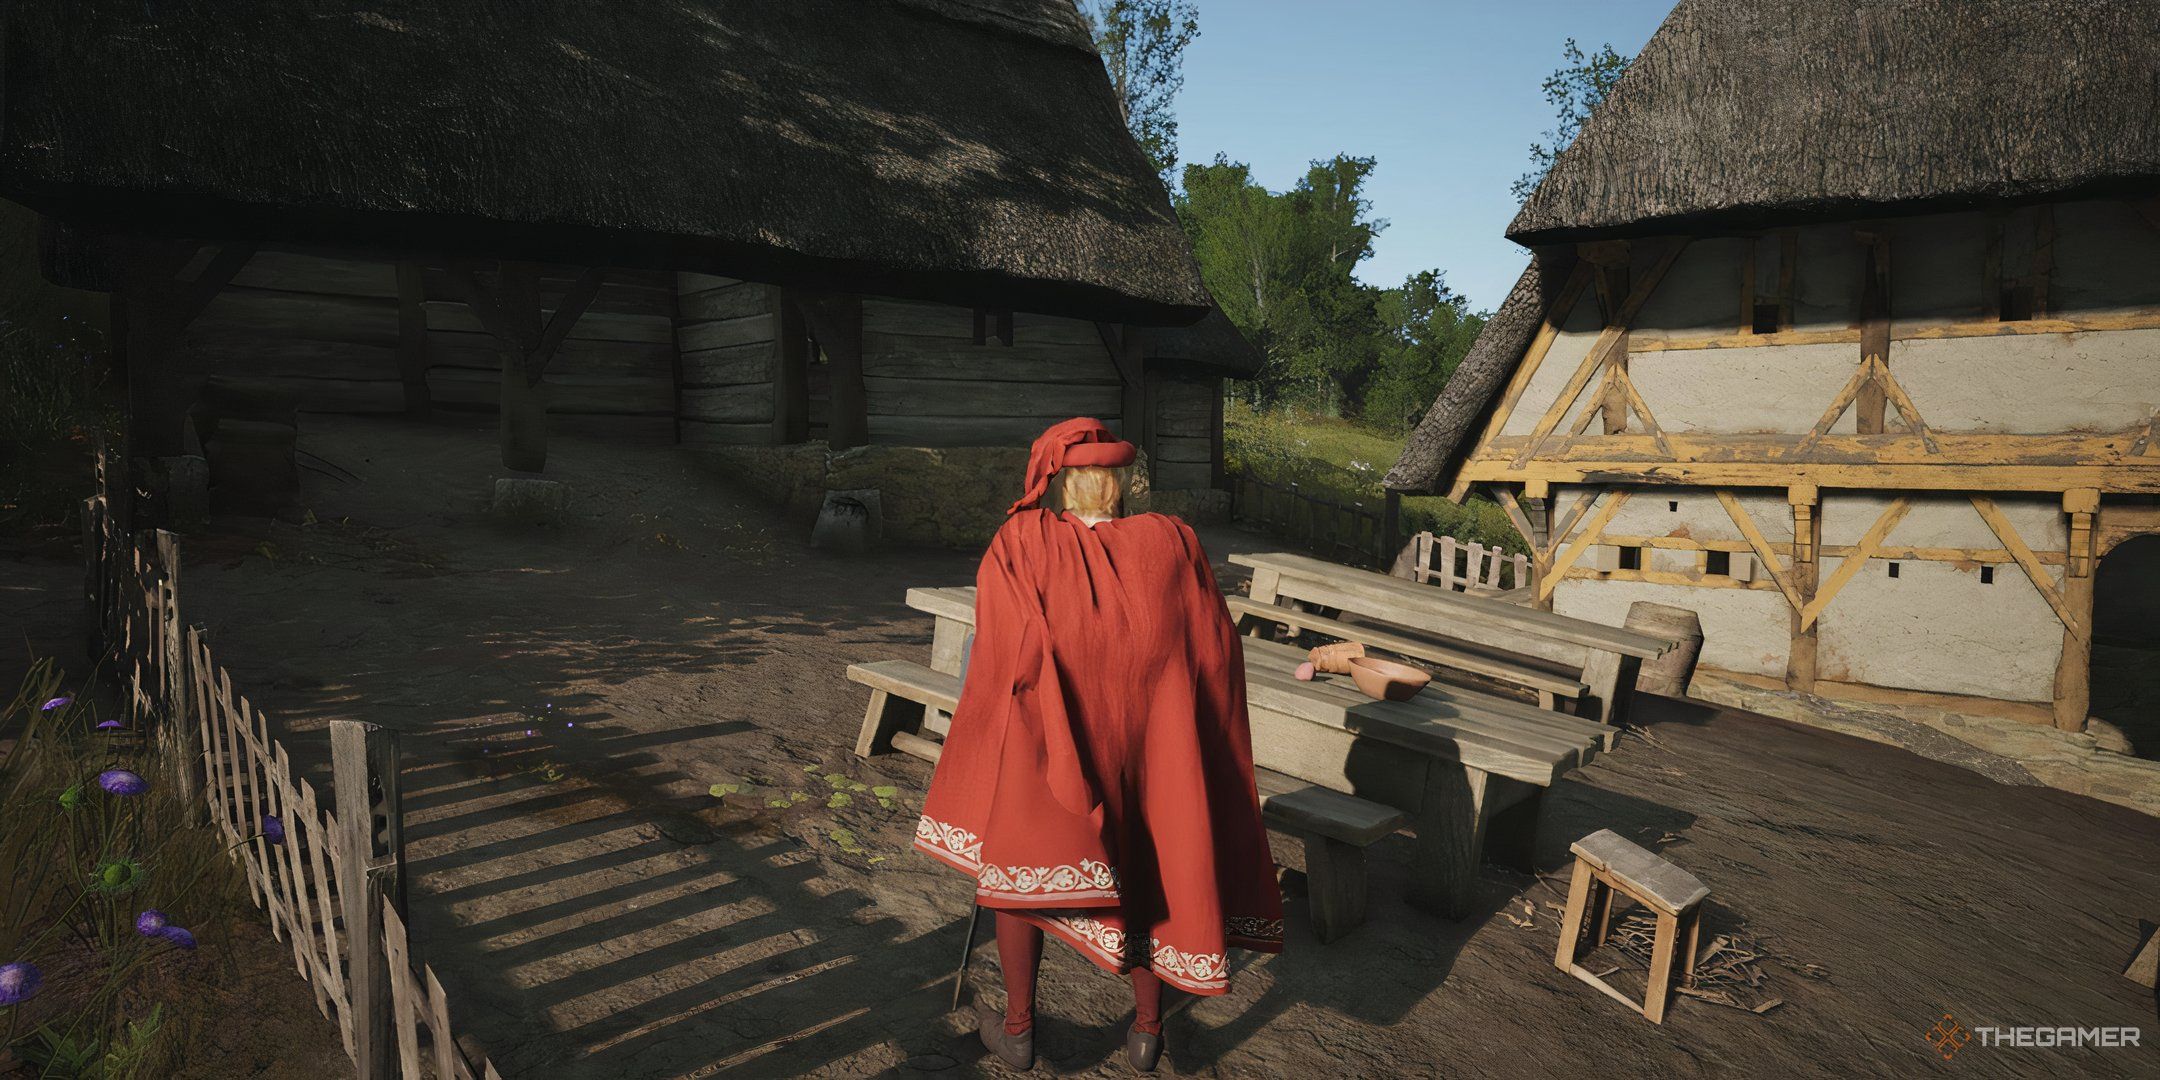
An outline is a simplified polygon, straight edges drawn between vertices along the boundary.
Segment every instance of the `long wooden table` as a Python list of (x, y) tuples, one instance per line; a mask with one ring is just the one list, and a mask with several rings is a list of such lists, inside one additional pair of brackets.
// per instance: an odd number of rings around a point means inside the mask
[(1252, 569), (1251, 600), (1266, 604), (1298, 603), (1362, 615), (1420, 633), (1552, 661), (1577, 672), (1587, 688), (1584, 714), (1612, 725), (1622, 719), (1642, 659), (1659, 657), (1678, 645), (1674, 640), (1436, 587), (1292, 553), (1243, 553), (1229, 555), (1228, 562)]
[[(1416, 840), (1412, 871), (1412, 898), (1421, 905), (1459, 919), (1472, 911), (1477, 869), (1488, 846), (1505, 861), (1526, 864), (1542, 794), (1558, 776), (1589, 761), (1604, 745), (1605, 727), (1598, 722), (1436, 682), (1408, 702), (1379, 702), (1364, 696), (1346, 676), (1322, 676), (1306, 683), (1292, 675), (1306, 651), (1267, 640), (1244, 637), (1246, 686), (1256, 766), (1402, 810), (1410, 815)], [(975, 624), (973, 587), (910, 588), (907, 604), (937, 618), (931, 667), (950, 674), (959, 672), (960, 646)], [(943, 735), (943, 717), (924, 726)]]

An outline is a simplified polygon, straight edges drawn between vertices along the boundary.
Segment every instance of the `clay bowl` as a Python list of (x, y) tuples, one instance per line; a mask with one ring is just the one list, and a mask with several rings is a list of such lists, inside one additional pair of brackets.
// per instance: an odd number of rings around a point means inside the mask
[(1357, 687), (1367, 695), (1377, 700), (1402, 701), (1413, 697), (1430, 682), (1430, 674), (1424, 670), (1402, 663), (1370, 657), (1358, 657), (1350, 660), (1350, 673)]

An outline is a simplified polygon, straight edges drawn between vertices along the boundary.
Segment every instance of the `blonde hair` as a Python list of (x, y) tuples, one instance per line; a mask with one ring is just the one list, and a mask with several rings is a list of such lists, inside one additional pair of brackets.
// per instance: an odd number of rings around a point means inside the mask
[(1121, 509), (1124, 483), (1120, 470), (1106, 467), (1085, 466), (1062, 468), (1056, 476), (1053, 487), (1062, 510), (1084, 517), (1109, 518), (1118, 516)]

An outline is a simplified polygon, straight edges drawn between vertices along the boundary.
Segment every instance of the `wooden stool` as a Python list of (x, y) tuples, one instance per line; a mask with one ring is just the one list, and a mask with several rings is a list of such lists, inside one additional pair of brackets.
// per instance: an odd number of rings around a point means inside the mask
[[(1685, 870), (1607, 830), (1600, 830), (1571, 845), (1576, 858), (1555, 966), (1640, 1012), (1653, 1023), (1661, 1024), (1671, 995), (1676, 947), (1684, 929), (1686, 941), (1684, 954), (1679, 957), (1684, 985), (1691, 985), (1699, 937), (1700, 903), (1710, 894), (1706, 885)], [(1590, 950), (1604, 943), (1610, 930), (1612, 895), (1615, 889), (1655, 913), (1657, 923), (1644, 1000), (1638, 1005), (1576, 962), (1587, 913), (1592, 924)]]

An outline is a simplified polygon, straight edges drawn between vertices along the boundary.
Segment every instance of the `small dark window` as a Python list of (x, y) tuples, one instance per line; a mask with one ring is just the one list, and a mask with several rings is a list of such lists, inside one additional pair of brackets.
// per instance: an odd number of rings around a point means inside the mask
[(1623, 546), (1618, 548), (1618, 563), (1620, 569), (1633, 571), (1641, 569), (1641, 547)]
[(2019, 321), (2030, 321), (2034, 316), (2034, 290), (2029, 284), (2004, 288), (2001, 293), (1999, 304), (1999, 320), (2004, 322)]
[(1781, 329), (1781, 306), (1775, 303), (1765, 304), (1759, 303), (1754, 305), (1752, 313), (1752, 332), (1756, 334), (1775, 334)]
[(1677, 512), (1678, 508), (1678, 504), (1677, 501), (1668, 501), (1668, 507), (1670, 512)]
[(1980, 569), (1980, 580), (1982, 584), (1992, 584), (1994, 581), (1994, 566), (1982, 566)]
[(1711, 575), (1729, 576), (1731, 553), (1724, 551), (1710, 551), (1706, 553), (1705, 573)]
[(1888, 577), (1895, 579), (1900, 576), (1900, 563), (1893, 561), (1887, 564), (1887, 569)]

